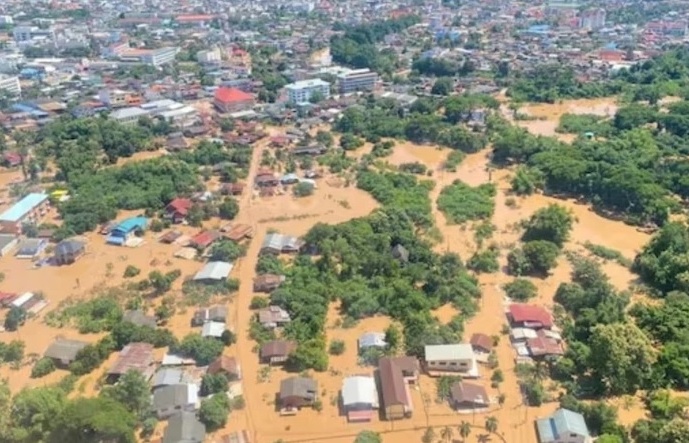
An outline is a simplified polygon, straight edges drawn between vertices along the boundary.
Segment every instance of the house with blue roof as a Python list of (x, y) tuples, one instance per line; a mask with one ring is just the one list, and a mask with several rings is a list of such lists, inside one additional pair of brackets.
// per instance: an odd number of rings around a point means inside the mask
[(21, 234), (23, 224), (39, 224), (47, 212), (50, 204), (48, 195), (43, 193), (30, 193), (0, 215), (0, 225), (3, 233)]
[(538, 435), (540, 443), (590, 443), (594, 440), (591, 437), (585, 421), (583, 415), (567, 409), (559, 409), (549, 417), (537, 420), (536, 425)]
[(121, 222), (114, 228), (110, 232), (106, 240), (107, 243), (121, 246), (125, 244), (129, 238), (137, 232), (144, 231), (148, 224), (148, 218), (141, 216), (127, 218)]

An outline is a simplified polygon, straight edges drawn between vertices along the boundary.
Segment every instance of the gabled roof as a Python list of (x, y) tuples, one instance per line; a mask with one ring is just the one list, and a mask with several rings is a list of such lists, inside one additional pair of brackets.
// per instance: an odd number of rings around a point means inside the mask
[(165, 430), (162, 443), (204, 443), (206, 434), (205, 426), (197, 419), (195, 414), (190, 412), (179, 412), (169, 419), (167, 428)]
[(379, 360), (378, 368), (381, 388), (381, 396), (384, 407), (395, 405), (404, 405), (407, 407), (411, 405), (411, 400), (407, 394), (406, 382), (402, 371), (418, 371), (418, 363), (414, 357), (384, 357)]
[(448, 344), (444, 345), (429, 345), (425, 346), (425, 361), (438, 361), (461, 360), (470, 360), (474, 358), (473, 350), (470, 344)]
[(76, 340), (57, 339), (47, 349), (44, 354), (45, 357), (62, 360), (74, 360), (74, 359), (79, 351), (88, 345), (88, 343)]
[(291, 377), (281, 381), (279, 397), (282, 399), (289, 397), (299, 397), (309, 399), (313, 399), (317, 396), (318, 386), (317, 382), (311, 378), (303, 377)]
[(224, 372), (228, 374), (235, 375), (239, 375), (240, 370), (236, 358), (224, 355), (221, 355), (208, 366), (207, 372), (211, 374), (215, 374), (220, 372)]
[(295, 350), (297, 346), (295, 342), (291, 341), (277, 340), (267, 342), (262, 346), (260, 350), (260, 354), (261, 358), (282, 357), (288, 355)]
[(550, 328), (553, 324), (552, 317), (548, 311), (546, 311), (543, 307), (526, 304), (515, 303), (510, 305), (509, 310), (510, 315), (515, 323), (539, 323), (545, 327)]
[(379, 347), (383, 348), (387, 346), (387, 344), (385, 341), (385, 334), (378, 332), (368, 332), (361, 335), (358, 340), (359, 348), (363, 349), (371, 347)]
[(378, 405), (378, 394), (374, 378), (370, 376), (352, 376), (344, 379), (341, 392), (344, 406), (359, 404)]
[(252, 95), (235, 88), (220, 87), (215, 91), (214, 98), (218, 101), (222, 103), (233, 103), (251, 100), (254, 100)]
[(153, 362), (153, 345), (146, 343), (130, 343), (122, 350), (119, 357), (107, 374), (120, 375), (132, 370), (142, 373), (144, 373), (149, 370)]
[(70, 255), (74, 254), (79, 253), (85, 248), (85, 243), (81, 241), (72, 239), (71, 240), (67, 239), (60, 242), (55, 248), (55, 255)]
[(470, 343), (472, 346), (480, 348), (484, 350), (489, 351), (493, 348), (493, 343), (492, 339), (488, 335), (481, 333), (476, 333), (471, 336)]
[(486, 390), (483, 386), (479, 385), (462, 382), (458, 382), (451, 386), (450, 392), (453, 400), (458, 403), (471, 403), (475, 405), (484, 405), (488, 406), (490, 402), (489, 397)]
[(188, 213), (189, 209), (192, 207), (193, 203), (190, 199), (182, 198), (174, 198), (166, 207), (166, 211), (174, 211), (184, 216)]
[(209, 262), (194, 276), (193, 280), (221, 280), (226, 279), (229, 275), (233, 267), (232, 263), (217, 261), (213, 262)]
[(567, 409), (562, 408), (557, 410), (554, 414), (547, 418), (537, 420), (536, 425), (539, 437), (541, 443), (546, 443), (555, 441), (564, 436), (571, 434), (588, 437), (590, 435), (586, 424), (583, 415)]
[(198, 387), (193, 384), (176, 384), (166, 386), (159, 389), (154, 392), (153, 401), (153, 405), (154, 409), (164, 409), (177, 406), (183, 406), (196, 403), (198, 399)]

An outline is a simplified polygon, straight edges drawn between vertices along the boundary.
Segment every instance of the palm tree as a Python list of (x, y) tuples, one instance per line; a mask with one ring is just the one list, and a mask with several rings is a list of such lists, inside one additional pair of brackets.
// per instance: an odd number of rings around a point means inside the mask
[(449, 442), (452, 440), (453, 436), (453, 431), (451, 427), (447, 426), (441, 430), (440, 437), (444, 440), (448, 441)]
[(435, 438), (435, 433), (432, 427), (428, 427), (425, 431), (423, 436), (422, 437), (422, 443), (432, 443)]
[(458, 428), (459, 434), (462, 439), (465, 440), (468, 438), (471, 433), (471, 426), (468, 422), (464, 421), (462, 421)]
[(498, 419), (493, 416), (488, 416), (486, 420), (485, 425), (485, 429), (490, 433), (494, 433), (497, 431), (498, 425)]

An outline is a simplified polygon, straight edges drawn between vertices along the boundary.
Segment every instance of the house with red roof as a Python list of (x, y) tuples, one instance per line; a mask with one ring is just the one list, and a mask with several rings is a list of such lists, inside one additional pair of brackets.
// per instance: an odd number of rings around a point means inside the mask
[(509, 306), (508, 318), (512, 327), (520, 327), (532, 329), (550, 329), (553, 325), (553, 320), (551, 314), (545, 309), (543, 307), (525, 304), (515, 303)]
[(175, 198), (167, 205), (165, 209), (166, 217), (170, 219), (174, 223), (179, 223), (183, 222), (186, 218), (191, 207), (192, 207), (193, 203), (190, 199), (184, 198)]
[(191, 239), (190, 244), (191, 246), (196, 248), (201, 251), (206, 249), (210, 246), (222, 236), (218, 231), (210, 230), (208, 231), (202, 231), (197, 234)]
[(247, 93), (235, 88), (220, 87), (215, 91), (213, 104), (221, 113), (232, 113), (250, 109), (254, 106), (255, 102), (253, 95)]

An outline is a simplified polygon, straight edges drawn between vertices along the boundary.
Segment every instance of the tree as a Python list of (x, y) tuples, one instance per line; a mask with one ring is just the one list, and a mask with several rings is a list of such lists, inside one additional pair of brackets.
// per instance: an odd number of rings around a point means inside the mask
[(304, 197), (312, 195), (314, 192), (314, 185), (309, 182), (303, 181), (298, 183), (294, 186), (293, 191), (294, 195), (298, 197)]
[(325, 350), (325, 342), (321, 339), (311, 339), (298, 344), (297, 349), (288, 357), (287, 366), (295, 371), (300, 372), (310, 368), (314, 369), (317, 371), (323, 371), (327, 370), (328, 364), (328, 356)]
[(155, 290), (155, 294), (159, 295), (169, 291), (171, 289), (174, 278), (171, 278), (171, 274), (164, 274), (158, 270), (154, 270), (149, 273), (148, 278), (151, 286)]
[(118, 382), (114, 385), (103, 390), (101, 394), (118, 402), (127, 408), (127, 410), (135, 414), (141, 420), (145, 419), (150, 412), (152, 407), (149, 384), (142, 373), (134, 370), (130, 370), (119, 378)]
[(498, 422), (497, 418), (493, 416), (490, 416), (486, 418), (485, 425), (485, 429), (490, 433), (494, 433), (497, 431), (498, 427)]
[(215, 243), (211, 248), (210, 253), (212, 261), (217, 261), (232, 262), (236, 260), (244, 254), (244, 251), (241, 246), (234, 242), (229, 240), (222, 240)]
[(52, 372), (56, 369), (54, 362), (50, 357), (44, 357), (35, 362), (31, 372), (31, 378), (40, 378)]
[(538, 240), (542, 240), (552, 242), (561, 248), (567, 240), (573, 224), (575, 220), (571, 212), (563, 206), (552, 204), (544, 208), (537, 210), (524, 225), (526, 229), (521, 239), (526, 242)]
[(422, 437), (422, 442), (425, 443), (433, 443), (435, 439), (435, 432), (433, 428), (431, 427), (427, 427)]
[(54, 418), (54, 430), (51, 434), (51, 441), (59, 442), (88, 443), (96, 441), (106, 441), (118, 443), (134, 443), (136, 440), (134, 436), (134, 429), (136, 425), (136, 419), (122, 404), (112, 399), (104, 397), (97, 397), (89, 398), (79, 397), (69, 402), (62, 412)]
[(529, 241), (523, 245), (522, 249), (531, 267), (531, 272), (541, 275), (546, 275), (550, 269), (556, 265), (559, 249), (557, 245), (551, 242), (542, 240), (538, 240), (534, 241)]
[(364, 141), (362, 139), (352, 134), (346, 133), (341, 136), (340, 140), (340, 144), (341, 148), (345, 150), (345, 151), (354, 150), (364, 145)]
[(435, 82), (431, 90), (431, 94), (440, 95), (446, 96), (453, 92), (454, 88), (454, 80), (449, 77), (439, 77)]
[(315, 138), (317, 142), (323, 145), (327, 148), (328, 148), (332, 147), (334, 143), (334, 139), (331, 133), (327, 131), (319, 130), (316, 134)]
[(236, 217), (239, 212), (239, 205), (235, 199), (230, 197), (226, 197), (218, 206), (218, 214), (220, 218), (227, 220), (232, 220)]
[(382, 443), (381, 435), (373, 431), (367, 430), (363, 430), (358, 433), (353, 443)]
[(199, 411), (199, 419), (206, 427), (207, 431), (212, 432), (225, 426), (230, 410), (229, 400), (225, 394), (218, 394), (209, 398), (202, 400)]
[(12, 402), (11, 418), (13, 426), (6, 429), (14, 437), (9, 441), (22, 442), (38, 442), (47, 441), (54, 428), (54, 421), (64, 410), (68, 401), (64, 391), (55, 387), (42, 387), (30, 389), (23, 389), (15, 396)]
[(471, 426), (468, 422), (464, 421), (462, 421), (459, 426), (458, 429), (459, 434), (462, 439), (465, 440), (468, 438), (471, 433)]
[(446, 426), (441, 430), (440, 435), (440, 437), (444, 440), (448, 442), (452, 441), (453, 435), (453, 431), (451, 427), (450, 426)]
[(385, 341), (388, 349), (394, 354), (398, 350), (401, 343), (402, 337), (401, 332), (395, 324), (391, 324), (386, 328), (385, 333)]
[(523, 278), (518, 278), (502, 286), (510, 300), (511, 299), (517, 301), (527, 301), (537, 295), (537, 288), (531, 281)]
[(13, 306), (8, 312), (4, 322), (4, 326), (7, 331), (16, 331), (26, 320), (27, 315), (25, 310), (20, 307)]
[(236, 343), (237, 339), (235, 333), (228, 329), (225, 329), (221, 335), (221, 342), (226, 346), (230, 346), (235, 343)]
[(184, 337), (180, 343), (172, 347), (172, 351), (194, 359), (201, 367), (209, 364), (222, 353), (224, 347), (222, 342), (214, 338), (203, 337), (199, 334), (195, 333), (191, 333)]
[(332, 340), (329, 346), (329, 353), (332, 355), (342, 355), (345, 351), (345, 342), (342, 340)]
[(229, 387), (229, 383), (226, 376), (222, 373), (214, 374), (209, 374), (207, 373), (203, 375), (200, 391), (200, 396), (207, 396), (215, 394), (227, 392)]
[(593, 376), (601, 380), (608, 393), (616, 395), (623, 394), (633, 394), (638, 389), (643, 387), (652, 375), (654, 363), (657, 359), (657, 352), (649, 338), (633, 323), (625, 322), (626, 323), (600, 324), (593, 327), (589, 344), (591, 352), (589, 359), (589, 363)]

